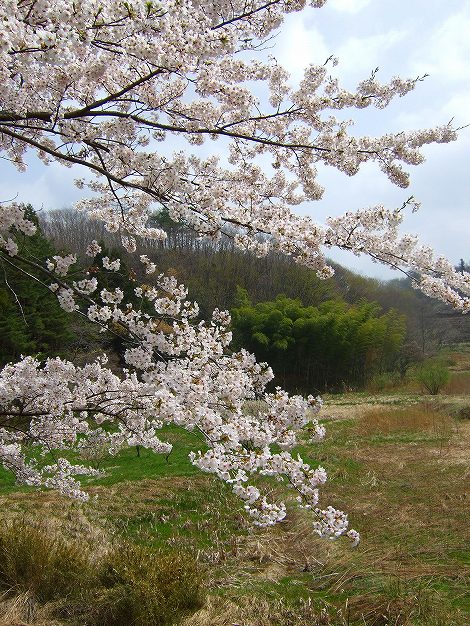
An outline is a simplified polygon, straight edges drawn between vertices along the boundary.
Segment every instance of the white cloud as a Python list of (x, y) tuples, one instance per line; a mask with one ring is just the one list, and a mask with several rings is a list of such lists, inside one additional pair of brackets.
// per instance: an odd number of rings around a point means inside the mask
[(85, 195), (84, 191), (79, 191), (73, 183), (74, 179), (83, 174), (78, 168), (67, 168), (55, 162), (46, 167), (36, 158), (34, 154), (30, 153), (27, 158), (28, 168), (26, 173), (21, 173), (9, 163), (0, 163), (1, 195), (1, 200), (12, 200), (22, 203), (31, 203), (35, 209), (55, 209), (70, 205), (77, 200)]
[(418, 103), (408, 110), (405, 104), (402, 110), (394, 117), (392, 130), (396, 132), (401, 130), (412, 131), (423, 128), (432, 128), (438, 125), (447, 123), (453, 117), (444, 111), (446, 107), (442, 107), (434, 101), (428, 101), (420, 99)]
[(470, 3), (466, 3), (460, 12), (452, 14), (440, 25), (434, 31), (431, 36), (425, 39), (416, 56), (415, 66), (420, 73), (428, 73), (446, 82), (451, 81), (470, 81)]
[(327, 5), (339, 12), (354, 13), (358, 13), (368, 5), (372, 0), (330, 0)]
[(378, 65), (383, 65), (385, 61), (389, 61), (390, 50), (404, 39), (408, 33), (404, 30), (394, 29), (383, 33), (366, 37), (350, 37), (341, 45), (335, 53), (339, 60), (340, 64), (339, 66), (341, 73), (345, 73), (349, 76), (359, 74), (363, 77)]
[[(446, 123), (453, 117), (458, 127), (470, 123), (470, 0), (448, 0), (444, 9), (437, 1), (415, 0), (402, 12), (397, 10), (396, 0), (359, 1), (345, 0), (329, 0), (324, 11), (308, 11), (290, 16), (279, 39), (280, 54), (276, 56), (299, 80), (307, 63), (322, 62), (332, 53), (339, 58), (339, 64), (333, 72), (347, 88), (352, 88), (379, 65), (379, 80), (384, 81), (397, 74), (411, 77), (426, 73), (431, 75), (404, 99), (398, 98), (388, 109), (346, 112), (358, 121), (354, 132), (376, 135), (433, 126)], [(462, 131), (458, 141), (449, 145), (426, 146), (424, 152), (428, 162), (417, 168), (407, 167), (412, 177), (409, 190), (398, 189), (372, 164), (363, 167), (357, 177), (348, 178), (329, 168), (320, 168), (319, 182), (326, 187), (323, 201), (299, 207), (299, 212), (321, 222), (328, 216), (383, 202), (389, 208), (400, 206), (411, 193), (423, 202), (423, 209), (416, 215), (408, 215), (403, 230), (418, 233), (421, 239), (456, 262), (461, 257), (467, 259), (468, 237), (470, 226), (470, 186), (466, 169), (470, 139), (470, 128)], [(334, 254), (335, 259), (367, 274), (390, 279), (395, 274), (365, 258)], [(369, 9), (359, 13), (367, 4)]]
[[(468, 89), (457, 94), (456, 94), (447, 101), (443, 109), (449, 118), (454, 120), (454, 124), (459, 127), (470, 124), (470, 90)], [(470, 134), (468, 128), (461, 134), (465, 137)]]
[(302, 79), (304, 70), (309, 64), (323, 64), (332, 53), (326, 44), (323, 36), (315, 27), (307, 23), (306, 13), (295, 13), (288, 16), (276, 41), (276, 46), (274, 51), (274, 55), (281, 64), (291, 75), (296, 82)]

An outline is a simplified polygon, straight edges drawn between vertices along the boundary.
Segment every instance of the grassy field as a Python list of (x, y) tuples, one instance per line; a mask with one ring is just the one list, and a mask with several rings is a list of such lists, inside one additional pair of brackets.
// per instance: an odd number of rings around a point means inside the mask
[[(276, 528), (258, 531), (250, 527), (238, 502), (220, 482), (198, 472), (187, 462), (187, 452), (199, 444), (192, 435), (169, 429), (167, 437), (175, 443), (175, 450), (167, 459), (131, 449), (103, 462), (107, 477), (89, 482), (91, 501), (84, 505), (61, 498), (52, 492), (40, 492), (16, 487), (7, 472), (0, 473), (0, 509), (3, 523), (12, 519), (44, 526), (51, 535), (58, 534), (98, 555), (122, 539), (157, 550), (183, 551), (199, 563), (205, 583), (204, 606), (184, 619), (183, 626), (296, 626), (395, 625), (463, 626), (470, 623), (470, 489), (470, 419), (464, 419), (469, 406), (470, 376), (463, 357), (454, 355), (453, 376), (447, 391), (437, 397), (423, 396), (412, 390), (373, 396), (363, 393), (327, 397), (323, 415), (328, 435), (322, 444), (301, 446), (300, 453), (313, 464), (322, 464), (331, 476), (321, 500), (348, 511), (352, 526), (361, 532), (363, 542), (354, 550), (346, 540), (331, 542), (319, 539), (311, 530), (307, 515), (294, 511)], [(0, 624), (78, 624), (71, 618), (56, 616), (54, 603), (34, 604), (24, 589), (15, 594), (5, 594), (0, 605)]]

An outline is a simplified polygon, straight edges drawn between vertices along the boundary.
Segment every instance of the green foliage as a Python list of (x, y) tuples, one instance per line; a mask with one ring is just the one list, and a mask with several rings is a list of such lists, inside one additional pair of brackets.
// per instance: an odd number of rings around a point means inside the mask
[[(69, 328), (69, 321), (66, 314), (59, 306), (56, 298), (45, 285), (40, 282), (44, 280), (43, 274), (33, 266), (15, 258), (16, 269), (6, 259), (0, 261), (0, 366), (9, 361), (18, 359), (21, 355), (44, 354), (51, 356), (62, 353), (72, 338)], [(31, 237), (26, 237), (18, 232), (15, 237), (21, 256), (40, 264), (57, 253), (38, 229), (37, 233)], [(26, 217), (37, 223), (36, 215), (30, 206)]]
[(367, 387), (368, 391), (373, 393), (393, 390), (400, 386), (404, 381), (400, 373), (401, 372), (393, 371), (391, 372), (381, 372), (374, 375), (372, 377), (368, 383)]
[(236, 296), (240, 305), (232, 310), (232, 315), (235, 345), (253, 351), (259, 359), (270, 363), (276, 375), (276, 382), (292, 390), (299, 390), (308, 392), (352, 386), (361, 386), (375, 374), (392, 370), (399, 356), (405, 336), (405, 320), (393, 309), (382, 315), (379, 304), (362, 301), (353, 307), (340, 300), (327, 301), (317, 306), (304, 307), (300, 301), (280, 296), (274, 301), (252, 304), (241, 290)]
[(329, 280), (320, 280), (312, 270), (295, 263), (289, 258), (273, 252), (260, 259), (253, 254), (236, 248), (231, 238), (223, 237), (217, 242), (200, 238), (186, 224), (174, 222), (165, 210), (152, 216), (152, 225), (164, 228), (169, 237), (163, 242), (144, 240), (138, 241), (137, 255), (127, 254), (122, 250), (118, 235), (105, 232), (100, 222), (88, 220), (81, 213), (79, 220), (75, 211), (58, 211), (41, 216), (44, 231), (57, 245), (78, 254), (79, 259), (84, 258), (85, 248), (92, 239), (104, 240), (111, 253), (107, 255), (115, 259), (115, 249), (119, 250), (119, 255), (139, 280), (152, 285), (153, 277), (144, 275), (138, 256), (145, 253), (157, 266), (159, 271), (173, 275), (188, 288), (190, 298), (199, 302), (202, 319), (210, 317), (214, 308), (225, 309), (237, 308), (241, 305), (237, 298), (237, 286), (243, 288), (253, 303), (273, 300), (280, 292), (291, 298), (298, 298), (306, 306), (317, 306), (329, 300), (342, 300), (353, 305), (363, 301), (378, 302), (384, 312), (392, 308), (406, 317), (408, 353), (403, 352), (398, 367), (403, 376), (410, 363), (426, 354), (434, 353), (439, 346), (457, 341), (470, 341), (470, 326), (462, 322), (461, 316), (448, 317), (445, 313), (445, 305), (428, 298), (413, 288), (410, 279), (397, 279), (385, 282), (357, 275), (334, 263), (335, 275)]
[(421, 366), (416, 370), (415, 377), (416, 381), (431, 395), (437, 395), (450, 380), (450, 373), (447, 367), (442, 362), (429, 360), (421, 364)]
[(190, 297), (199, 303), (202, 317), (209, 317), (215, 308), (228, 309), (240, 305), (237, 301), (237, 286), (245, 290), (254, 301), (267, 300), (282, 292), (291, 297), (300, 297), (306, 304), (317, 304), (327, 299), (336, 298), (338, 291), (333, 280), (320, 280), (313, 271), (298, 264), (281, 254), (271, 253), (265, 257), (261, 258), (235, 247), (232, 240), (224, 237), (216, 243), (199, 238), (195, 232), (185, 224), (173, 222), (166, 210), (153, 216), (152, 225), (163, 228), (169, 236), (162, 245), (140, 246), (137, 253), (146, 253), (162, 272), (168, 271), (174, 275), (188, 288)]

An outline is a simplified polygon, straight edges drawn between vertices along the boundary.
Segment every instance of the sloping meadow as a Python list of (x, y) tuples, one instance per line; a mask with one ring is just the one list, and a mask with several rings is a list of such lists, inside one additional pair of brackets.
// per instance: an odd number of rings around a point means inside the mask
[[(380, 625), (465, 625), (470, 618), (470, 604), (467, 593), (470, 580), (468, 464), (470, 421), (453, 417), (447, 407), (408, 396), (371, 397), (362, 393), (328, 397), (324, 413), (328, 433), (324, 443), (300, 447), (304, 458), (327, 469), (330, 479), (323, 493), (323, 504), (333, 503), (349, 511), (352, 525), (360, 530), (363, 542), (353, 550), (347, 541), (323, 541), (314, 534), (306, 516), (295, 511), (273, 529), (256, 530), (250, 526), (237, 499), (217, 480), (199, 473), (186, 461), (192, 435), (171, 431), (166, 434), (178, 445), (167, 459), (135, 448), (99, 462), (108, 475), (89, 482), (90, 501), (84, 505), (50, 493), (15, 487), (5, 471), (1, 476), (2, 531), (0, 538), (0, 585), (3, 593), (0, 624), (169, 624), (229, 626)], [(266, 483), (266, 487), (283, 492), (283, 483)]]

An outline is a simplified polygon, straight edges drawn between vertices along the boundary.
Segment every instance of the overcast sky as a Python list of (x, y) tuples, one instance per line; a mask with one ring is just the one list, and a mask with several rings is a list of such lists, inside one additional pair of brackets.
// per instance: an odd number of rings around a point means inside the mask
[[(372, 135), (444, 124), (453, 118), (456, 126), (470, 125), (470, 0), (329, 0), (322, 10), (309, 9), (288, 17), (270, 52), (290, 71), (294, 82), (301, 80), (303, 68), (309, 63), (322, 63), (332, 54), (340, 60), (335, 72), (346, 87), (352, 88), (375, 68), (379, 68), (379, 79), (385, 82), (393, 76), (412, 77), (425, 74), (430, 75), (413, 93), (396, 101), (386, 111), (368, 110), (357, 115), (359, 132)], [(408, 191), (394, 187), (375, 166), (365, 166), (356, 177), (349, 178), (330, 169), (320, 171), (320, 182), (326, 189), (323, 200), (305, 207), (304, 211), (322, 222), (326, 216), (381, 203), (391, 208), (401, 205), (410, 194), (422, 202), (422, 210), (406, 219), (406, 231), (419, 233), (422, 240), (457, 263), (460, 258), (470, 260), (468, 237), (470, 230), (470, 128), (462, 131), (457, 143), (426, 147), (426, 163), (411, 169), (411, 185)], [(74, 172), (55, 163), (46, 168), (32, 159), (28, 174), (18, 174), (4, 161), (0, 162), (3, 199), (16, 197), (19, 202), (30, 202), (37, 208), (59, 208), (71, 205), (81, 194), (73, 185)], [(345, 265), (366, 275), (393, 279), (397, 274), (369, 261), (346, 254), (333, 257)]]
[[(293, 77), (299, 81), (305, 63), (320, 62), (333, 54), (340, 60), (335, 70), (345, 86), (351, 88), (379, 67), (379, 79), (385, 82), (394, 76), (411, 77), (429, 75), (411, 94), (397, 100), (385, 111), (368, 109), (359, 115), (358, 130), (368, 135), (444, 124), (453, 119), (456, 127), (470, 124), (470, 0), (329, 0), (324, 8), (290, 15), (276, 43), (275, 56), (289, 69)], [(419, 234), (422, 241), (457, 263), (460, 258), (470, 260), (470, 128), (462, 130), (458, 141), (451, 144), (425, 147), (426, 163), (411, 169), (411, 186), (406, 190), (397, 188), (373, 165), (364, 167), (356, 177), (348, 178), (330, 169), (321, 172), (320, 181), (326, 188), (323, 200), (310, 205), (306, 212), (320, 220), (329, 215), (382, 203), (391, 208), (401, 205), (410, 194), (423, 203), (420, 211), (405, 221), (404, 230)], [(397, 274), (365, 258), (358, 258), (346, 253), (334, 257), (342, 263), (367, 275), (393, 279)]]

